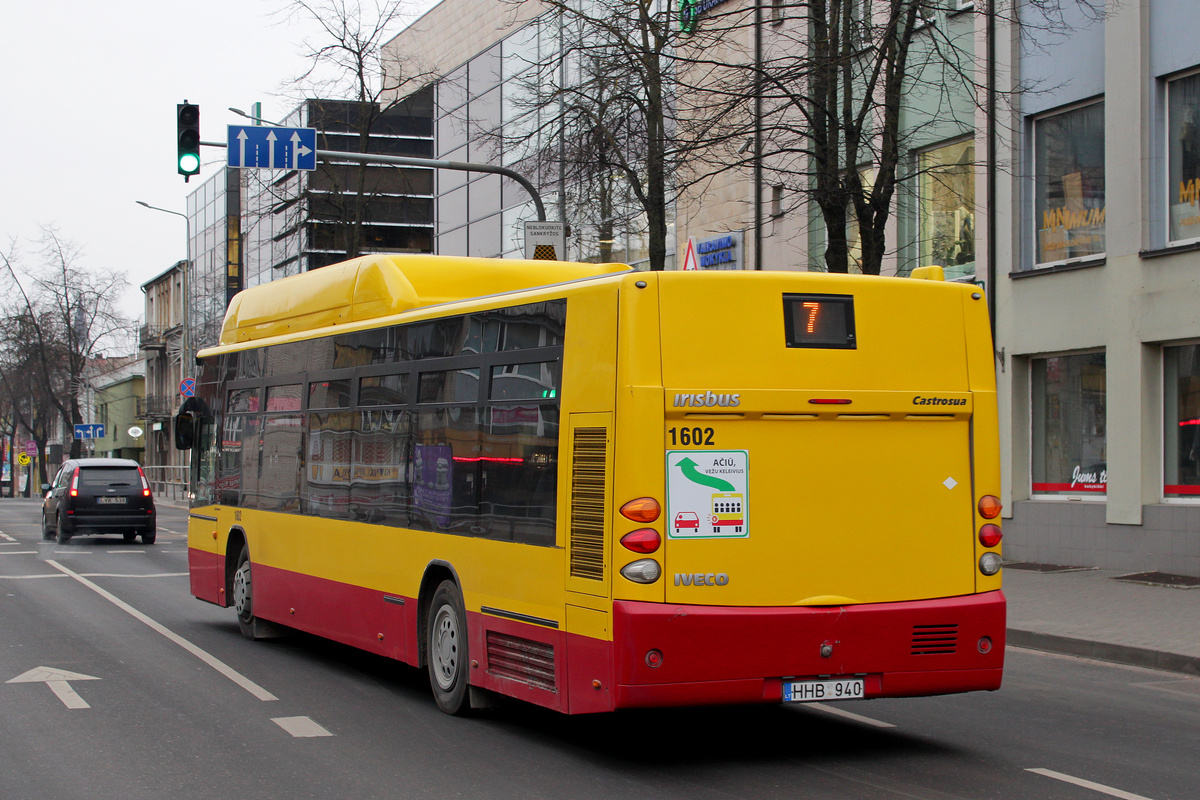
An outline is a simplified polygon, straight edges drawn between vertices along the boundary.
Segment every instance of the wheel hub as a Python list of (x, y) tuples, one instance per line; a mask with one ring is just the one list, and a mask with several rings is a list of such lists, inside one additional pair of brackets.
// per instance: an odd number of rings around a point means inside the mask
[(249, 563), (248, 562), (239, 567), (233, 578), (233, 595), (234, 607), (239, 616), (248, 617), (251, 612), (251, 580)]
[(453, 612), (448, 606), (443, 606), (436, 614), (434, 628), (434, 643), (435, 675), (441, 689), (448, 690), (453, 685), (458, 666), (457, 652), (458, 648), (458, 640), (457, 621)]

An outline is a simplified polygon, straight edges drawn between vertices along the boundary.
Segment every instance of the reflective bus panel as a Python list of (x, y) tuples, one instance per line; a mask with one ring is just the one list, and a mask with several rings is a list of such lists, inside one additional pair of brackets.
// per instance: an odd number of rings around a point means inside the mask
[[(246, 636), (264, 636), (280, 625), (310, 632), (428, 669), (436, 702), (452, 714), (469, 708), (474, 686), (572, 713), (685, 704), (782, 702), (933, 694), (998, 688), (1002, 676), (1005, 615), (995, 530), (981, 537), (983, 498), (1000, 494), (995, 389), (985, 304), (972, 287), (933, 281), (783, 272), (636, 273), (623, 266), (407, 256), (371, 256), (242, 292), (230, 309), (220, 344), (203, 351), (198, 397), (183, 411), (195, 416), (189, 556), (193, 594), (235, 612)], [(722, 324), (697, 324), (697, 311), (720, 307)]]

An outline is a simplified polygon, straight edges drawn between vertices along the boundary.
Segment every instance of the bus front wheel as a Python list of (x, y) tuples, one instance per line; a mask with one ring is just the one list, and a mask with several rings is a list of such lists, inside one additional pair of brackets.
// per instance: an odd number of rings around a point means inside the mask
[(458, 589), (452, 581), (443, 581), (434, 593), (430, 608), (427, 626), (427, 639), (428, 669), (432, 691), (439, 708), (449, 714), (457, 715), (465, 713), (469, 707), (468, 682), (468, 670), (469, 660), (465, 608)]
[(238, 560), (232, 583), (233, 606), (236, 612), (241, 633), (248, 639), (255, 639), (255, 619), (253, 613), (251, 567), (248, 545), (243, 544)]

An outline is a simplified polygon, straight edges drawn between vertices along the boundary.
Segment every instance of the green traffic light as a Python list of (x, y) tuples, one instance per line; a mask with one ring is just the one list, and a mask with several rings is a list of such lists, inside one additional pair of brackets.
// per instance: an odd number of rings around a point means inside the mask
[(185, 153), (179, 157), (179, 172), (187, 174), (194, 174), (199, 171), (200, 163), (200, 159), (196, 154), (190, 153)]

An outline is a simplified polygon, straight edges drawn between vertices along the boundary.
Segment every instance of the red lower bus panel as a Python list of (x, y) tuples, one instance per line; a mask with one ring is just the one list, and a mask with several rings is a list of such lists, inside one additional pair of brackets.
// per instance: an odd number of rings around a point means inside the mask
[[(864, 675), (867, 698), (939, 694), (999, 688), (1002, 676), (1005, 633), (1005, 600), (1001, 591), (977, 595), (921, 601), (812, 608), (744, 608), (693, 606), (619, 601), (614, 603), (616, 707), (765, 702), (780, 700), (782, 678)], [(648, 666), (647, 653), (655, 649), (662, 655), (657, 667)]]
[(228, 605), (223, 591), (224, 582), (225, 556), (189, 547), (188, 554), (191, 592), (196, 598), (222, 606)]

